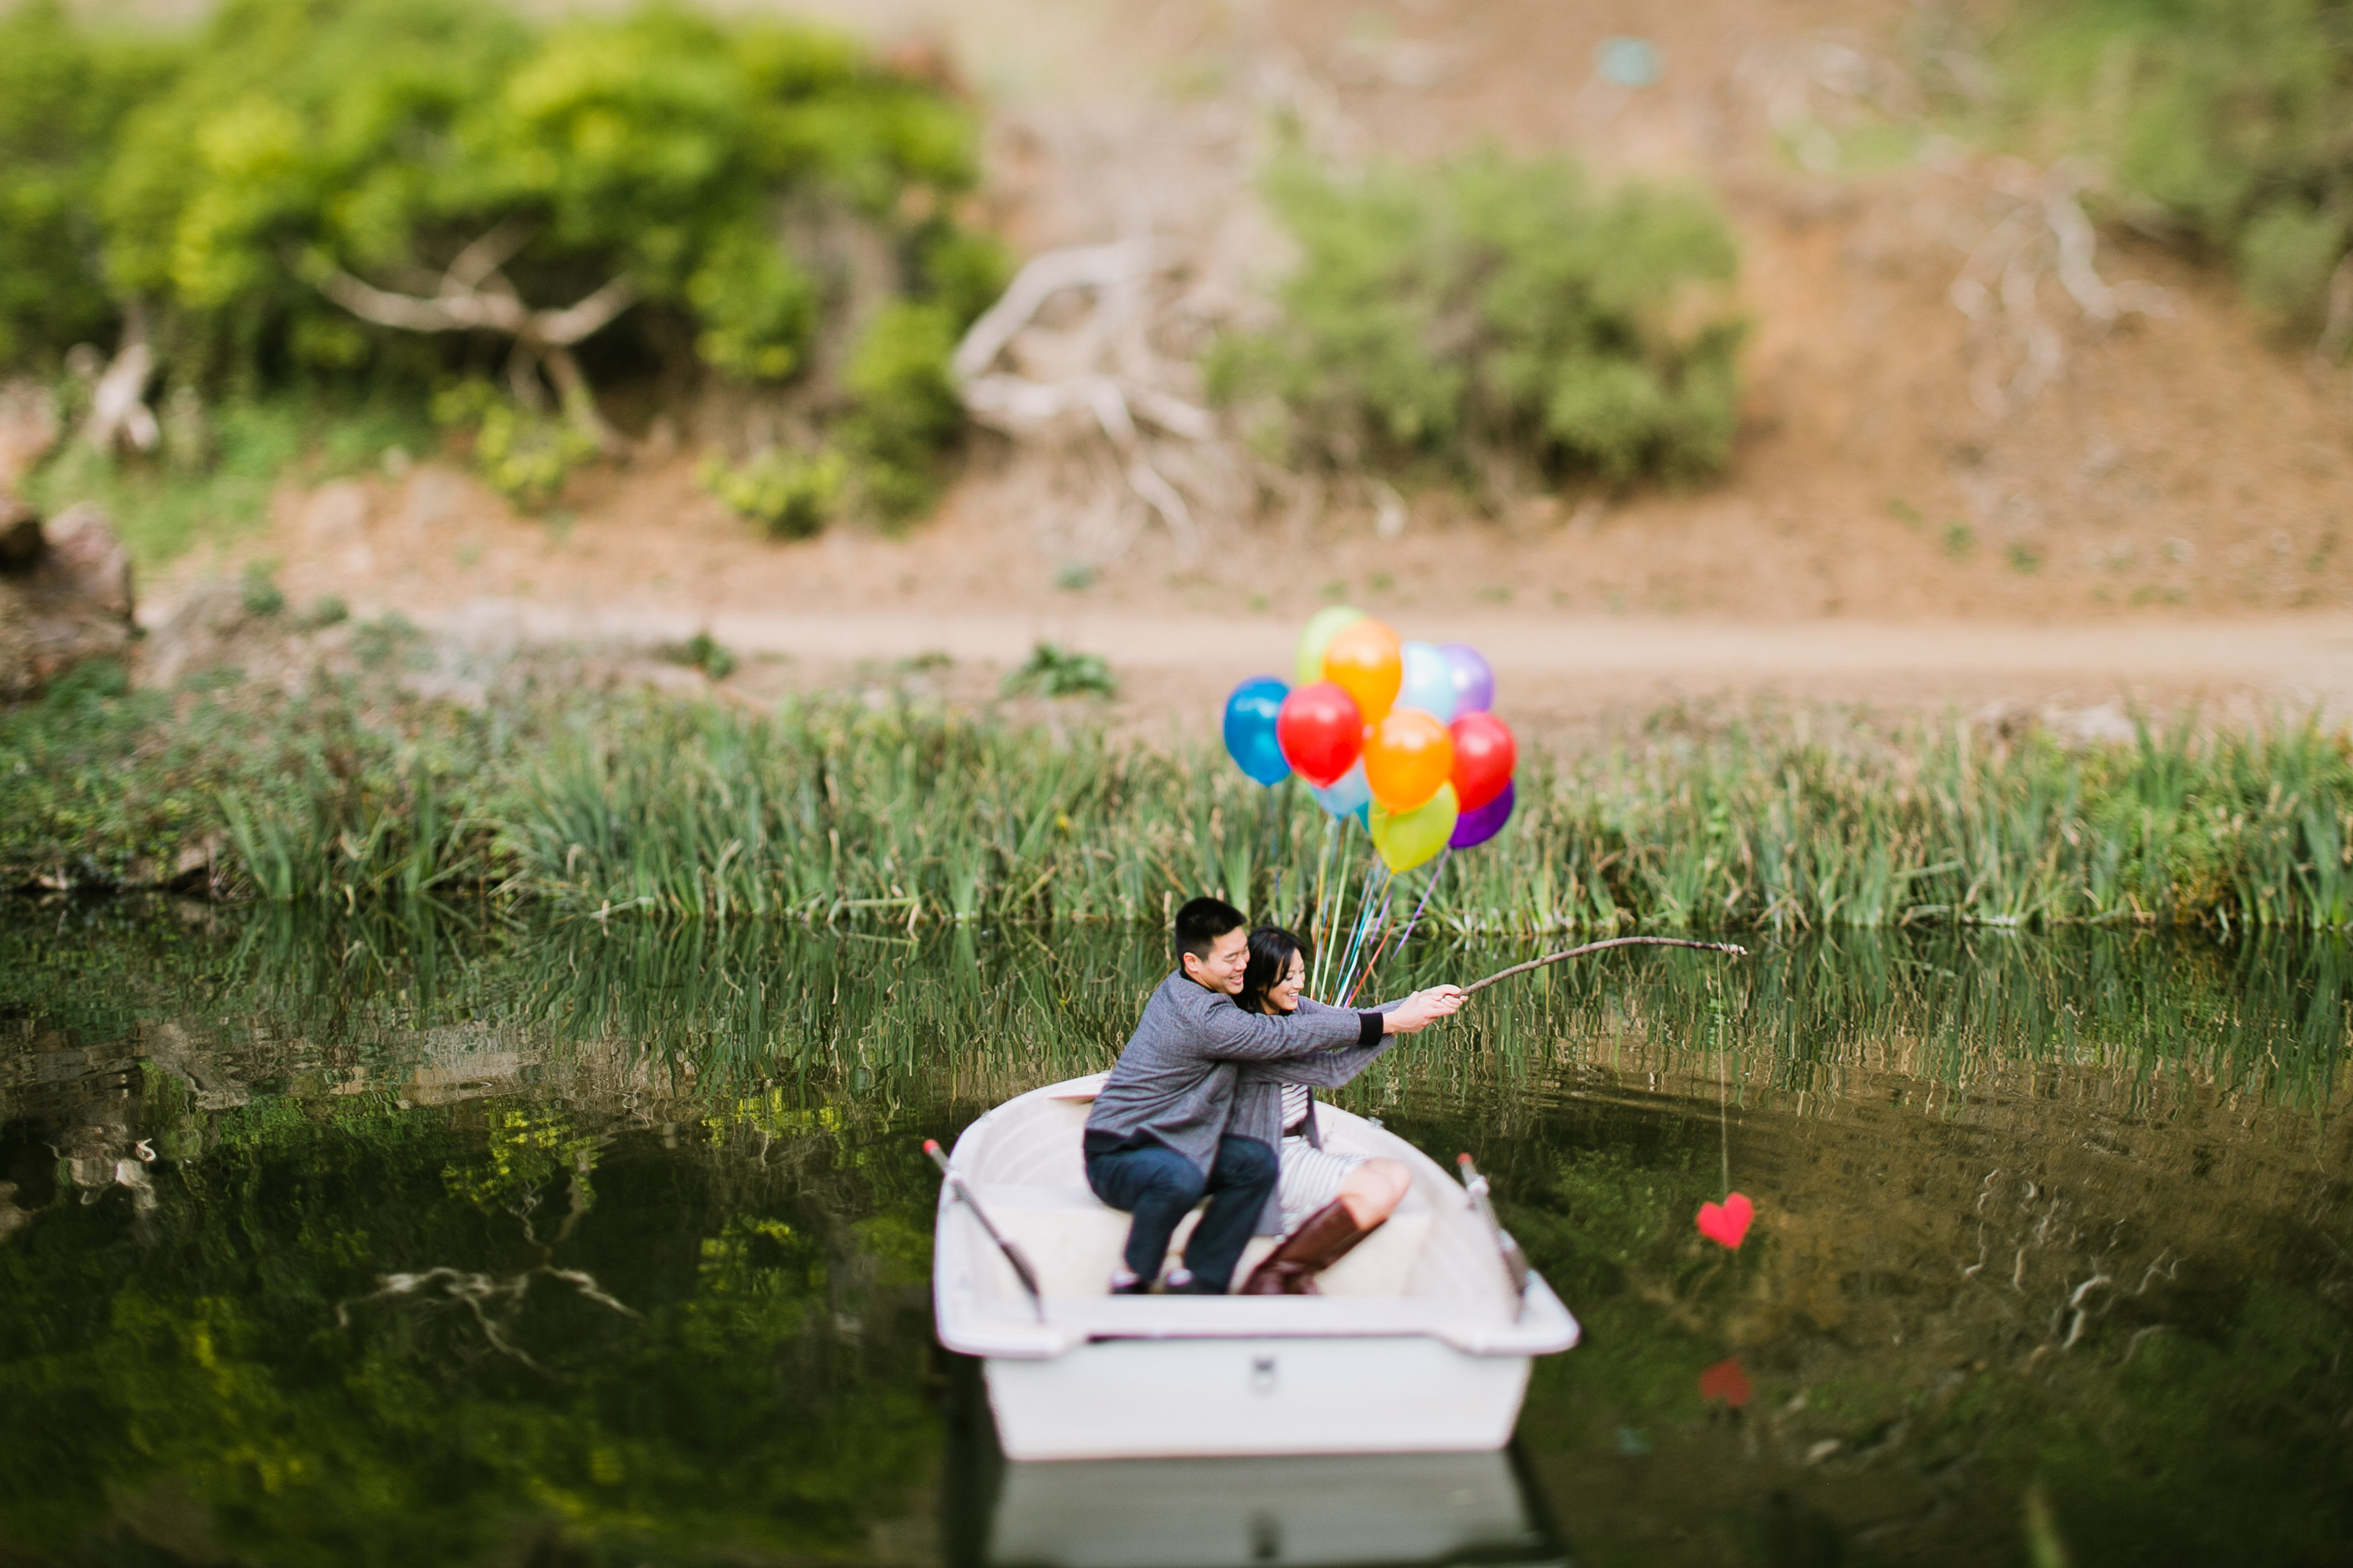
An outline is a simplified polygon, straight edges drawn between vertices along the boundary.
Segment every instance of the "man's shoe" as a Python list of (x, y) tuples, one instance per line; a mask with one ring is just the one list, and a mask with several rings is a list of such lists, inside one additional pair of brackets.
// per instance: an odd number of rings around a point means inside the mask
[(1148, 1294), (1150, 1284), (1133, 1272), (1123, 1268), (1113, 1270), (1108, 1293), (1114, 1296)]
[(1379, 1226), (1360, 1227), (1345, 1204), (1336, 1199), (1316, 1211), (1260, 1263), (1235, 1293), (1245, 1296), (1319, 1295), (1314, 1277), (1337, 1261)]
[(1206, 1295), (1221, 1296), (1228, 1293), (1226, 1285), (1201, 1279), (1187, 1269), (1179, 1267), (1170, 1271), (1162, 1284), (1162, 1293), (1167, 1295)]

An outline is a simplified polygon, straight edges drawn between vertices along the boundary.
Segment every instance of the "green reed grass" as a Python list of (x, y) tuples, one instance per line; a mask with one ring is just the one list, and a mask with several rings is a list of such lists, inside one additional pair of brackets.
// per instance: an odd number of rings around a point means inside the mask
[[(100, 853), (76, 846), (112, 819), (75, 804), (113, 793), (204, 802), (241, 887), (269, 900), (337, 902), (484, 891), (603, 918), (628, 910), (708, 921), (775, 918), (878, 929), (982, 922), (1160, 922), (1177, 901), (1205, 891), (1294, 924), (1347, 931), (1371, 861), (1361, 827), (1335, 828), (1297, 786), (1256, 787), (1213, 750), (1145, 745), (1083, 718), (1038, 727), (880, 693), (791, 699), (772, 711), (646, 699), (518, 697), (477, 711), (351, 688), (223, 720), (204, 708), (179, 721), (144, 695), (79, 698), (71, 712), (0, 721), (0, 807), (20, 797), (27, 810), (0, 834), (0, 871), (23, 885), (63, 867), (172, 863), (171, 845), (144, 842)], [(1403, 875), (1393, 892), (1400, 919), (1435, 873), (1423, 932), (1528, 937), (1618, 928), (1812, 930), (1947, 923), (2040, 927), (2079, 922), (2334, 930), (2353, 923), (2353, 766), (2347, 735), (2307, 720), (2239, 730), (2142, 727), (2129, 744), (2067, 745), (2041, 731), (2007, 738), (1957, 721), (1883, 728), (1836, 714), (1805, 712), (1715, 725), (1663, 714), (1642, 737), (1577, 760), (1524, 762), (1517, 818), (1492, 843)], [(148, 704), (108, 729), (84, 710), (113, 701)]]
[[(1658, 737), (1581, 762), (1525, 768), (1518, 818), (1492, 844), (1451, 858), (1423, 918), (1429, 930), (1500, 935), (1577, 931), (1634, 923), (1668, 929), (1877, 927), (1941, 921), (2021, 926), (2091, 922), (2337, 927), (2353, 919), (2353, 773), (2345, 737), (2308, 722), (2225, 733), (2144, 729), (2131, 745), (2069, 748), (2042, 734), (2002, 741), (1959, 725), (1887, 731), (1801, 721)], [(1095, 729), (1047, 733), (917, 707), (814, 702), (763, 717), (714, 709), (661, 709), (617, 739), (581, 739), (534, 772), (506, 829), (515, 884), (578, 909), (651, 909), (700, 919), (781, 914), (818, 921), (1157, 921), (1173, 901), (1205, 891), (1298, 923), (1338, 888), (1345, 926), (1368, 856), (1361, 828), (1333, 832), (1303, 792), (1251, 786), (1219, 757), (1117, 743)], [(1405, 874), (1397, 900), (1409, 908), (1433, 868)]]

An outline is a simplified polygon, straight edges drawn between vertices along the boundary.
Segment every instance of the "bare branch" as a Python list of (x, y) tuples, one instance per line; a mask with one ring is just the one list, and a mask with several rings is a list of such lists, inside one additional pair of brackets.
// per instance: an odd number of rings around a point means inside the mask
[(556, 346), (571, 346), (596, 331), (638, 300), (637, 286), (626, 278), (617, 278), (566, 310), (537, 311), (532, 315), (530, 332), (539, 342)]
[(1139, 237), (1098, 247), (1073, 247), (1042, 253), (1025, 264), (998, 301), (974, 321), (954, 355), (953, 369), (959, 381), (979, 376), (1053, 294), (1072, 287), (1106, 287), (1148, 270), (1151, 259), (1148, 243)]
[(92, 448), (109, 451), (118, 440), (125, 440), (141, 452), (153, 451), (161, 443), (160, 425), (144, 400), (145, 387), (156, 370), (156, 360), (148, 340), (145, 310), (135, 300), (126, 311), (123, 332), (117, 353), (95, 382), (90, 410), (82, 430), (82, 439)]
[(321, 292), (361, 319), (382, 325), (422, 332), (487, 330), (522, 335), (529, 314), (512, 296), (487, 295), (476, 290), (425, 299), (382, 290), (338, 268), (329, 270), (318, 284)]
[(444, 291), (468, 291), (478, 288), (516, 255), (535, 233), (534, 226), (511, 216), (463, 248), (444, 271)]

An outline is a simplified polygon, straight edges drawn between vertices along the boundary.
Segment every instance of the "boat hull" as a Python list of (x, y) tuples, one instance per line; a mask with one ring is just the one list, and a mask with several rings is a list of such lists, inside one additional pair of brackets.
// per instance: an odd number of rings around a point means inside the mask
[(1528, 1380), (1531, 1362), (1525, 1356), (1465, 1353), (1430, 1336), (1099, 1339), (1052, 1359), (987, 1359), (985, 1373), (1000, 1443), (1007, 1456), (1017, 1460), (1493, 1450), (1508, 1443)]

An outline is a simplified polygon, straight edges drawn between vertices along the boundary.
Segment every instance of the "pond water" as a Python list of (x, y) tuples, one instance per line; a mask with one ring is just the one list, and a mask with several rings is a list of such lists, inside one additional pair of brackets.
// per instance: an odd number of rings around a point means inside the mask
[[(1746, 963), (1653, 950), (1560, 967), (1486, 992), (1457, 1026), (1409, 1042), (1342, 1097), (1442, 1160), (1467, 1149), (1493, 1177), (1505, 1222), (1588, 1330), (1580, 1348), (1538, 1363), (1514, 1449), (1498, 1458), (1011, 1467), (997, 1458), (973, 1370), (932, 1342), (927, 1270), (936, 1179), (919, 1151), (1012, 1093), (1109, 1064), (1162, 963), (1145, 934), (1010, 930), (906, 941), (869, 933), (517, 924), (460, 909), (327, 921), (183, 906), (15, 904), (0, 911), (0, 1564), (1510, 1562), (1765, 1563), (2344, 1562), (2353, 1528), (2353, 1213), (2344, 1122), (2353, 954), (2340, 939), (2238, 944), (2154, 933), (1851, 935), (1766, 945)], [(1390, 982), (1470, 978), (1526, 953), (1419, 944)], [(1699, 1237), (1694, 1213), (1730, 1186), (1756, 1200), (1755, 1229), (1736, 1254)]]

